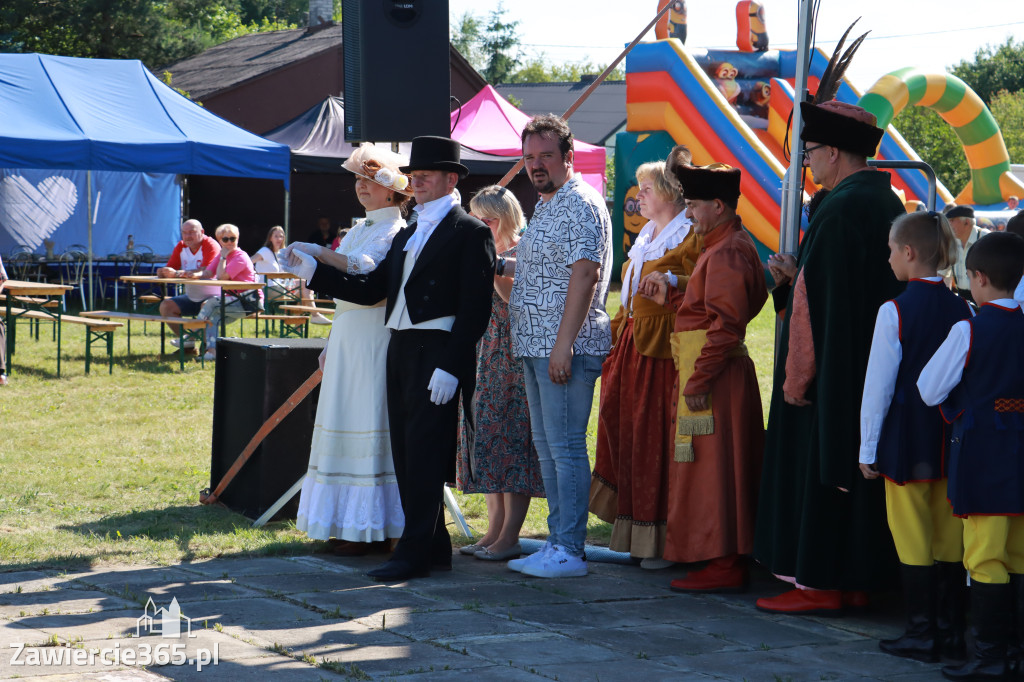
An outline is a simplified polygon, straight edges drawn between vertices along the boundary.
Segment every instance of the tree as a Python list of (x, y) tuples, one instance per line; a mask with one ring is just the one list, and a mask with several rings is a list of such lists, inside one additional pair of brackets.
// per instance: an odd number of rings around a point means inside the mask
[[(508, 82), (515, 83), (572, 82), (579, 81), (583, 75), (597, 75), (602, 73), (607, 66), (595, 64), (589, 61), (571, 62), (556, 64), (548, 62), (543, 55), (527, 60), (524, 66), (513, 74)], [(620, 65), (609, 74), (608, 80), (624, 80), (625, 76), (623, 70)]]
[[(0, 5), (0, 52), (39, 52), (64, 56), (139, 59), (152, 69), (192, 56), (207, 48), (246, 33), (291, 28), (305, 21), (309, 0), (4, 0)], [(334, 18), (339, 21), (341, 0), (334, 0)]]
[(503, 19), (507, 11), (501, 2), (496, 9), (491, 12), (489, 21), (482, 36), (481, 47), (487, 61), (482, 74), (487, 81), (493, 84), (506, 82), (520, 62), (519, 49), (518, 21), (507, 22)]
[(1006, 90), (1012, 93), (1024, 89), (1024, 42), (1018, 43), (1008, 37), (1005, 43), (997, 47), (987, 46), (978, 50), (972, 62), (962, 61), (952, 68), (951, 72), (967, 83), (986, 104), (990, 104), (994, 96), (1002, 90)]
[(482, 41), (482, 24), (480, 18), (468, 11), (462, 14), (457, 20), (451, 31), (451, 43), (462, 56), (478, 71), (482, 71), (485, 61), (480, 48)]
[(912, 106), (904, 109), (893, 121), (895, 127), (922, 159), (932, 166), (939, 180), (955, 195), (965, 187), (969, 178), (969, 169), (962, 146), (952, 127), (935, 112), (923, 107)]
[(1001, 130), (1011, 161), (1024, 164), (1024, 90), (1010, 92), (1003, 90), (994, 95), (990, 105), (990, 109)]

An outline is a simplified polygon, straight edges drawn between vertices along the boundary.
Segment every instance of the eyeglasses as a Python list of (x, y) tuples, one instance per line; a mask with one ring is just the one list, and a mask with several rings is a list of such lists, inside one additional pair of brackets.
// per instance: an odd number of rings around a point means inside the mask
[(222, 237), (218, 240), (225, 243), (236, 242), (238, 238), (234, 236), (229, 236), (231, 237)]
[(809, 147), (804, 147), (803, 153), (806, 156), (810, 154), (813, 151), (829, 145), (820, 144)]

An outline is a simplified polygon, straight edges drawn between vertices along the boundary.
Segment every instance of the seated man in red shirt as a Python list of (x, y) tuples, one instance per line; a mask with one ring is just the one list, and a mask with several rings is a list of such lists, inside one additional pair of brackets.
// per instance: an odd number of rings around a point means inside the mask
[[(201, 278), (203, 272), (210, 264), (215, 263), (221, 250), (216, 240), (204, 234), (203, 227), (198, 220), (191, 219), (184, 222), (181, 227), (181, 240), (174, 248), (166, 266), (157, 270), (158, 277), (167, 278)], [(187, 285), (183, 294), (165, 299), (160, 303), (159, 314), (164, 317), (196, 316), (203, 301), (220, 293), (218, 288), (198, 285)], [(172, 332), (177, 334), (178, 330), (175, 325), (168, 324)], [(186, 341), (185, 345), (188, 349), (194, 346), (194, 341)], [(171, 343), (177, 347), (178, 339), (172, 339)]]

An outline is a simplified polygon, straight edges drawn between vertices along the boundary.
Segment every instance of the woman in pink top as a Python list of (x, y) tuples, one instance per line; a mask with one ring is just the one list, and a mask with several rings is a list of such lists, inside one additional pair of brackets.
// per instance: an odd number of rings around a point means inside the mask
[[(243, 282), (256, 282), (256, 272), (249, 255), (238, 247), (239, 229), (231, 224), (222, 224), (215, 230), (215, 235), (221, 247), (220, 256), (204, 270), (203, 279), (232, 280)], [(216, 360), (215, 348), (221, 319), (220, 297), (212, 297), (203, 302), (197, 318), (211, 320), (206, 332), (207, 350), (203, 360)], [(249, 313), (239, 296), (246, 296), (252, 299), (252, 304), (263, 310), (263, 291), (258, 289), (246, 291), (226, 290), (225, 295), (224, 315), (228, 322), (244, 317)]]

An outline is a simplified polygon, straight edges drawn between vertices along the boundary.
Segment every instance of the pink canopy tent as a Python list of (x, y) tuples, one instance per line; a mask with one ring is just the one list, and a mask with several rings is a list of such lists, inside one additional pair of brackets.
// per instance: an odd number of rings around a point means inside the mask
[[(514, 107), (491, 86), (487, 85), (468, 102), (451, 114), (452, 136), (464, 146), (479, 151), (502, 156), (522, 156), (521, 132), (531, 117)], [(604, 195), (606, 149), (574, 139), (574, 170), (582, 175), (584, 180)]]

